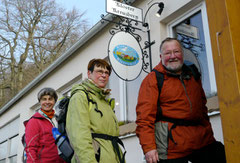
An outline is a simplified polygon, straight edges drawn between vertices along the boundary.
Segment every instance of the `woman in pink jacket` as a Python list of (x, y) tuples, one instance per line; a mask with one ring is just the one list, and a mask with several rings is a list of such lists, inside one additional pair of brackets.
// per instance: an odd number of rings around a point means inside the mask
[(38, 92), (38, 99), (40, 103), (41, 107), (41, 109), (33, 115), (27, 123), (26, 126), (25, 132), (26, 146), (25, 150), (27, 155), (27, 163), (61, 163), (65, 161), (60, 157), (59, 158), (58, 150), (57, 146), (55, 144), (55, 140), (52, 133), (52, 128), (56, 126), (56, 121), (54, 117), (54, 112), (53, 108), (58, 97), (54, 89), (50, 88), (44, 88)]

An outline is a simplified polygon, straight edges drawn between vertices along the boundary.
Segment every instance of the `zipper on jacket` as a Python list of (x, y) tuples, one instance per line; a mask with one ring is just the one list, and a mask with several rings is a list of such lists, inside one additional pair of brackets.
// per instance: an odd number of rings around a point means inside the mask
[(115, 114), (113, 110), (111, 109), (113, 113), (112, 117), (115, 123), (115, 125), (116, 131), (118, 128), (118, 122), (115, 116), (114, 117)]
[[(51, 120), (53, 119), (51, 119), (44, 113), (40, 110), (40, 112), (39, 113), (43, 116), (51, 123), (53, 127), (56, 127), (53, 121)], [(54, 117), (53, 116), (53, 118), (54, 118)]]
[(182, 76), (181, 74), (179, 78), (183, 86), (185, 92), (190, 105), (190, 110), (192, 113), (192, 104), (189, 97), (185, 86), (184, 81), (182, 77)]
[(118, 125), (117, 121), (114, 116), (112, 116), (115, 123), (115, 125), (116, 131), (118, 129)]
[(115, 116), (114, 117), (115, 114), (113, 110), (112, 109), (111, 107), (112, 112), (113, 112), (112, 118), (113, 117), (115, 124), (116, 131), (118, 128), (118, 122)]
[(39, 152), (38, 158), (41, 162), (41, 155), (44, 148), (44, 144), (43, 146)]

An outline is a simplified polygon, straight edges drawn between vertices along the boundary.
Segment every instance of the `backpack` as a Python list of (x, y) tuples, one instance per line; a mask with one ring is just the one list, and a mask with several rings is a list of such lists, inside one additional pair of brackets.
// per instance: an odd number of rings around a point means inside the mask
[[(72, 156), (73, 158), (74, 151), (70, 144), (66, 131), (65, 126), (66, 128), (66, 119), (68, 108), (69, 102), (71, 97), (66, 96), (58, 102), (55, 107), (56, 115), (56, 119), (58, 123), (58, 129), (59, 133), (58, 137), (55, 142), (62, 153), (60, 156), (67, 162), (71, 162)], [(126, 150), (123, 154), (123, 157), (120, 156), (120, 153), (118, 145), (119, 144), (125, 149), (123, 142), (117, 137), (104, 134), (92, 133), (92, 137), (94, 138), (98, 138), (102, 139), (109, 140), (112, 142), (113, 147), (116, 152), (118, 157), (120, 161), (120, 163), (124, 163), (125, 162), (125, 158)], [(90, 104), (95, 105), (94, 110), (101, 115), (102, 118), (103, 114), (100, 110), (99, 110), (96, 102), (91, 98), (90, 97), (89, 92), (85, 89), (81, 89), (86, 95), (88, 102), (90, 108)], [(115, 100), (113, 99), (108, 99), (108, 101), (107, 101), (111, 107), (113, 109), (115, 105)], [(98, 153), (94, 155), (97, 161), (98, 163), (100, 159), (100, 151), (98, 151)], [(62, 144), (66, 143), (65, 144), (65, 145)], [(61, 146), (66, 146), (64, 147)]]
[(71, 158), (73, 157), (74, 153), (74, 151), (70, 144), (65, 128), (66, 124), (66, 119), (68, 108), (68, 106), (70, 99), (71, 98), (67, 96), (65, 97), (59, 101), (55, 107), (56, 112), (56, 119), (58, 123), (58, 128), (52, 128), (53, 136), (55, 139), (55, 143), (60, 151), (60, 157), (64, 159), (67, 162), (71, 162)]
[(26, 163), (27, 159), (26, 151), (25, 150), (26, 146), (25, 133), (22, 135), (21, 141), (23, 145), (24, 149), (23, 148), (22, 161), (24, 163)]
[[(173, 139), (171, 130), (174, 129), (177, 125), (186, 126), (194, 125), (198, 125), (198, 123), (196, 122), (183, 120), (181, 119), (177, 119), (165, 117), (162, 116), (162, 109), (160, 105), (160, 97), (161, 91), (164, 81), (164, 74), (163, 74), (155, 69), (152, 70), (155, 72), (155, 73), (157, 81), (158, 91), (159, 95), (158, 93), (157, 109), (156, 120), (155, 122), (162, 120), (173, 123), (173, 125), (170, 129), (169, 134), (169, 138), (176, 144), (177, 144)], [(190, 64), (192, 65), (184, 65), (192, 74), (195, 80), (197, 81), (201, 78), (201, 74), (199, 72), (197, 68), (194, 64)]]
[[(66, 118), (69, 104), (71, 96), (65, 96), (58, 102), (57, 103), (55, 107), (56, 114), (56, 119), (58, 123), (58, 130), (55, 129), (57, 128), (53, 128), (53, 135), (55, 139), (55, 143), (58, 147), (61, 153), (60, 156), (61, 157), (67, 162), (71, 162), (71, 160), (74, 154), (74, 151), (70, 144), (68, 136), (65, 127), (66, 129)], [(81, 89), (86, 95), (88, 101), (88, 105), (90, 103), (95, 104), (97, 103), (90, 98), (89, 97), (89, 93), (87, 90), (83, 89)], [(102, 112), (99, 110), (98, 109), (96, 104), (95, 112), (96, 110), (102, 116), (103, 116)]]

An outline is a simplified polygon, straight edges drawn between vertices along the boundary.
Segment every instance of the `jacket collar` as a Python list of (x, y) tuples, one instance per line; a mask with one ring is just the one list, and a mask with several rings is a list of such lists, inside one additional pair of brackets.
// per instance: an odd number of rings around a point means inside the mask
[(110, 93), (111, 89), (106, 89), (100, 88), (96, 85), (94, 84), (92, 80), (88, 79), (85, 79), (82, 83), (83, 86), (88, 90), (93, 93), (97, 95), (101, 98), (107, 99), (106, 98), (106, 96), (110, 95)]

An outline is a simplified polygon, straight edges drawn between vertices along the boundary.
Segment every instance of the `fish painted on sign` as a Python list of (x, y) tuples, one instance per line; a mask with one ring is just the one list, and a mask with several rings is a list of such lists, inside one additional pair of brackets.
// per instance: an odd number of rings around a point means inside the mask
[(139, 61), (139, 56), (136, 50), (133, 48), (127, 45), (119, 45), (115, 46), (115, 47), (113, 51), (113, 54), (116, 60), (120, 63), (127, 66), (132, 66), (136, 65)]

